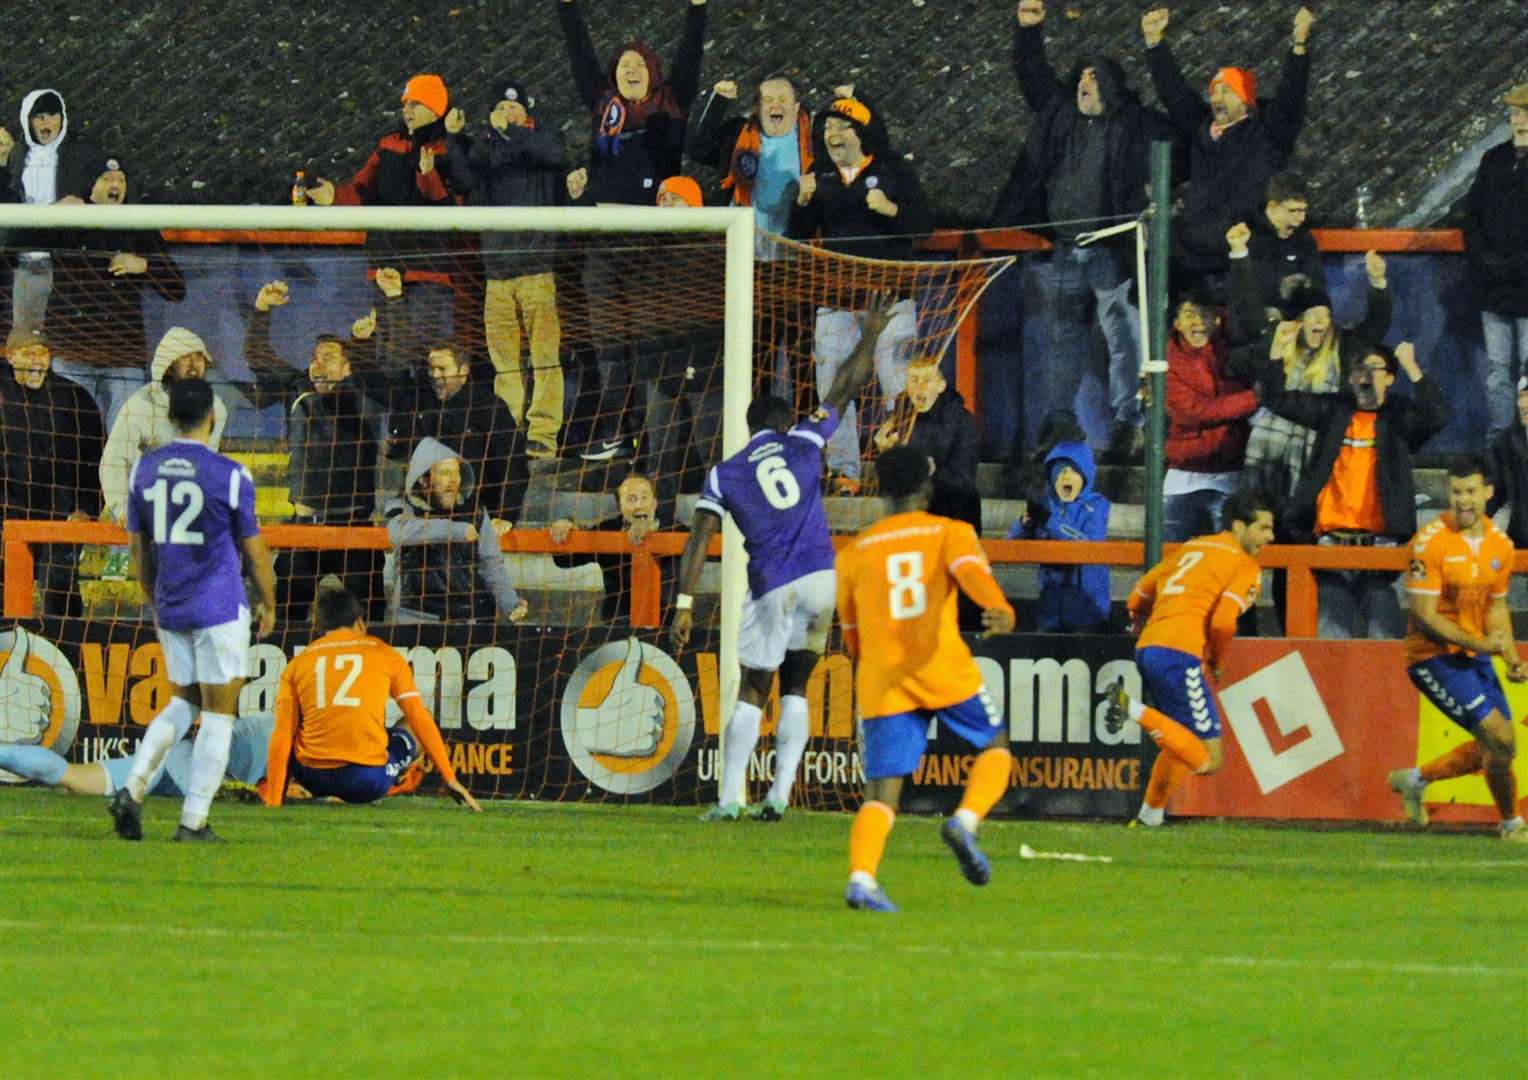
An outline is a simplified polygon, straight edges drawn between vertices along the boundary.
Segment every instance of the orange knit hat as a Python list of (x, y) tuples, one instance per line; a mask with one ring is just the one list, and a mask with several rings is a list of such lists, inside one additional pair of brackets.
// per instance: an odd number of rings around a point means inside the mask
[(449, 100), (447, 88), (443, 80), (439, 75), (426, 73), (416, 75), (408, 80), (401, 96), (400, 101), (415, 101), (427, 108), (438, 117), (443, 117), (448, 110)]
[(693, 178), (686, 176), (676, 176), (665, 179), (659, 186), (658, 195), (667, 192), (678, 196), (689, 206), (699, 208), (704, 206), (702, 192), (700, 186)]
[(1255, 74), (1249, 70), (1235, 67), (1220, 68), (1210, 83), (1211, 88), (1217, 83), (1223, 83), (1241, 100), (1250, 108), (1256, 104), (1257, 81)]

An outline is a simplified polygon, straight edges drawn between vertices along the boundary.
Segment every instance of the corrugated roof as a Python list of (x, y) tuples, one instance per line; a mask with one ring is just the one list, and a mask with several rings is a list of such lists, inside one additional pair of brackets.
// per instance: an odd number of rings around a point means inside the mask
[[(158, 201), (265, 202), (278, 197), (297, 167), (343, 178), (359, 166), (381, 130), (394, 118), (401, 84), (415, 71), (437, 70), (479, 121), (507, 77), (525, 82), (539, 98), (541, 120), (560, 126), (574, 155), (587, 153), (587, 124), (577, 105), (551, 0), (266, 4), (262, 6), (128, 0), (117, 4), (27, 3), (10, 9), (6, 125), (16, 135), (15, 110), (25, 89), (51, 84), (66, 93), (74, 130), (86, 130), (129, 164), (140, 191)], [(897, 146), (913, 156), (943, 224), (983, 218), (1016, 153), (1029, 119), (1007, 66), (1015, 3), (961, 0), (713, 0), (703, 87), (725, 77), (748, 83), (775, 69), (791, 73), (820, 102), (841, 82), (854, 82), (881, 101)], [(1511, 82), (1528, 80), (1528, 3), (1523, 0), (1324, 0), (1312, 43), (1315, 62), (1309, 124), (1301, 141), (1300, 161), (1314, 181), (1313, 221), (1348, 224), (1358, 184), (1371, 186), (1373, 225), (1396, 223), (1452, 160), (1504, 117), (1498, 97)], [(1175, 5), (1170, 40), (1196, 82), (1227, 62), (1254, 67), (1265, 80), (1275, 74), (1296, 4), (1230, 1)], [(1146, 87), (1138, 22), (1143, 3), (1051, 3), (1048, 40), (1058, 67), (1100, 47), (1118, 53), (1139, 87)], [(646, 36), (667, 57), (677, 40), (685, 0), (587, 3), (596, 44), (603, 50), (632, 35)]]

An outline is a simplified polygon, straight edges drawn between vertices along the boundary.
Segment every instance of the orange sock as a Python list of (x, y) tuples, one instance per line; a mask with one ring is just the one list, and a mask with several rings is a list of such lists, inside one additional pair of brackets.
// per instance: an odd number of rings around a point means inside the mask
[(1204, 743), (1187, 728), (1154, 708), (1146, 707), (1139, 721), (1141, 727), (1148, 732), (1161, 749), (1187, 764), (1190, 772), (1196, 772), (1208, 761), (1209, 753)]
[(1480, 770), (1484, 763), (1484, 755), (1480, 743), (1472, 740), (1456, 747), (1422, 766), (1419, 771), (1422, 780), (1427, 783), (1450, 779), (1471, 774)]
[(1010, 781), (1012, 769), (1012, 756), (1007, 747), (987, 749), (978, 756), (973, 764), (957, 813), (964, 811), (974, 815), (977, 821), (983, 820), (1007, 789)]
[(866, 801), (856, 815), (851, 829), (850, 842), (850, 873), (863, 872), (875, 878), (887, 839), (894, 825), (895, 813), (887, 804), (877, 801)]
[(1158, 810), (1164, 809), (1172, 792), (1180, 782), (1194, 771), (1189, 764), (1171, 752), (1165, 750), (1158, 755), (1149, 779), (1144, 798), (1145, 805)]

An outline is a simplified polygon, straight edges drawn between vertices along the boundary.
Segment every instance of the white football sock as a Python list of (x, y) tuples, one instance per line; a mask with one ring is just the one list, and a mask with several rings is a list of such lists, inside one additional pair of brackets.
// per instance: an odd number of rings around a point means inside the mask
[(143, 802), (150, 778), (154, 776), (170, 750), (189, 730), (200, 710), (184, 699), (176, 696), (150, 723), (134, 755), (131, 770), (124, 786), (136, 802)]
[(718, 800), (722, 805), (739, 804), (743, 802), (748, 766), (758, 740), (762, 709), (738, 699), (725, 730), (723, 771)]
[(806, 698), (797, 695), (781, 696), (776, 741), (775, 777), (767, 797), (770, 801), (788, 806), (796, 773), (808, 740), (808, 704)]
[(1153, 827), (1162, 825), (1165, 818), (1165, 809), (1151, 807), (1143, 803), (1137, 815), (1142, 824)]
[(225, 714), (203, 712), (200, 727), (193, 748), (189, 781), (181, 816), (181, 824), (191, 829), (200, 829), (206, 824), (211, 802), (220, 787), (226, 769), (235, 717)]

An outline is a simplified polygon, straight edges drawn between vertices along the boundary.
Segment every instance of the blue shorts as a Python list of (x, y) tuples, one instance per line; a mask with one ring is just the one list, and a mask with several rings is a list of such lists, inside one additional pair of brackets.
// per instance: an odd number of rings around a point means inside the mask
[(914, 773), (927, 746), (927, 731), (931, 720), (935, 720), (975, 749), (986, 748), (1001, 731), (1002, 719), (984, 686), (977, 694), (957, 704), (938, 709), (924, 709), (867, 719), (862, 722), (865, 775), (869, 779), (906, 776)]
[(1472, 733), (1494, 711), (1499, 711), (1504, 718), (1511, 718), (1511, 709), (1490, 656), (1469, 656), (1458, 654), (1443, 654), (1431, 659), (1411, 665), (1407, 669), (1409, 677), (1423, 695), (1451, 720)]
[(1178, 650), (1154, 646), (1136, 651), (1136, 662), (1142, 676), (1146, 702), (1190, 730), (1201, 739), (1219, 738), (1222, 733), (1222, 722), (1213, 693), (1206, 680), (1202, 660), (1195, 656)]
[(291, 777), (318, 798), (335, 797), (347, 803), (361, 804), (374, 802), (384, 798), (413, 760), (416, 743), (411, 733), (399, 727), (391, 733), (388, 746), (389, 760), (383, 765), (366, 765), (352, 764), (338, 767), (318, 768), (307, 766), (294, 759), (291, 765)]

